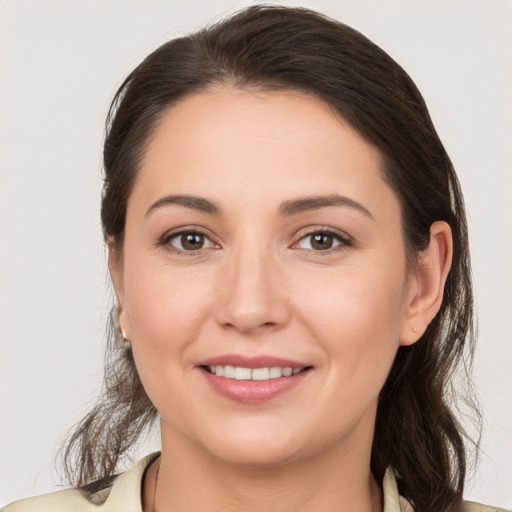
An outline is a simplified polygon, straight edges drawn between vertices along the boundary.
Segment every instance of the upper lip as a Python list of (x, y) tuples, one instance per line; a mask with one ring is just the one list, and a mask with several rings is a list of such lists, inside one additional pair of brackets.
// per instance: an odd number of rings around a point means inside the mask
[(309, 365), (297, 361), (266, 355), (247, 356), (235, 354), (226, 354), (209, 358), (201, 362), (198, 366), (214, 366), (218, 365), (223, 366), (228, 366), (251, 368), (280, 367), (303, 368)]

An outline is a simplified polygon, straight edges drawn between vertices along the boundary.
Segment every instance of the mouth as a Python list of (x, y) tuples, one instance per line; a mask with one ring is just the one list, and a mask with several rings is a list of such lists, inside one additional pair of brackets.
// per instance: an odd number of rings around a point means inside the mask
[(273, 379), (277, 379), (285, 377), (291, 377), (311, 368), (310, 366), (298, 367), (293, 368), (289, 366), (282, 367), (278, 366), (250, 368), (249, 367), (226, 365), (203, 365), (202, 368), (207, 372), (218, 377), (222, 377), (226, 379), (231, 379), (241, 381), (268, 381)]
[(273, 399), (280, 395), (297, 387), (312, 371), (314, 367), (296, 361), (261, 355), (249, 357), (237, 355), (225, 355), (203, 361), (198, 367), (213, 390), (226, 398), (245, 404), (259, 404)]

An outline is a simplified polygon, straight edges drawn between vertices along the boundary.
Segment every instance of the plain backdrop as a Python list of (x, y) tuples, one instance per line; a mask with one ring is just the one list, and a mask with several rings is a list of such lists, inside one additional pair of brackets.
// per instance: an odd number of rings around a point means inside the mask
[[(0, 0), (0, 328), (0, 505), (21, 497), (59, 489), (59, 472), (53, 469), (60, 441), (95, 398), (101, 382), (105, 319), (111, 300), (99, 219), (103, 125), (110, 99), (126, 74), (147, 54), (166, 39), (194, 30), (250, 2), (227, 0), (181, 1), (117, 0)], [(467, 200), (480, 328), (475, 374), (485, 420), (481, 459), (476, 475), (467, 485), (467, 498), (508, 507), (512, 506), (512, 339), (511, 207), (512, 131), (512, 3), (508, 0), (320, 0), (285, 3), (312, 7), (357, 28), (390, 53), (410, 73), (424, 95), (437, 128), (458, 171)], [(136, 456), (159, 447), (154, 440), (138, 448)]]

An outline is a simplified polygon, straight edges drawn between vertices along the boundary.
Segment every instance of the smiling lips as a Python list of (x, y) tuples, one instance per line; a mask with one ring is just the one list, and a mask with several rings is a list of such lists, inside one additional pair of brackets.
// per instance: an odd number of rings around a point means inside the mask
[(237, 367), (229, 365), (213, 365), (206, 367), (206, 370), (219, 377), (238, 380), (266, 381), (272, 379), (284, 377), (289, 377), (297, 374), (305, 368), (277, 367), (265, 367), (257, 368)]
[(298, 362), (271, 357), (261, 356), (248, 358), (241, 356), (232, 355), (213, 358), (203, 362), (200, 366), (206, 379), (213, 389), (226, 397), (239, 402), (249, 404), (257, 404), (269, 400), (299, 384), (312, 368)]

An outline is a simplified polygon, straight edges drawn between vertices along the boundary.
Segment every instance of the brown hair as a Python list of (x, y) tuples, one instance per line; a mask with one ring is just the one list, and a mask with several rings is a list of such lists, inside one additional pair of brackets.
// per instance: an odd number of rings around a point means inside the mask
[[(122, 252), (127, 201), (141, 160), (156, 123), (168, 107), (184, 97), (216, 83), (228, 83), (238, 87), (297, 90), (315, 96), (332, 107), (381, 152), (384, 162), (383, 177), (393, 188), (401, 204), (404, 238), (410, 261), (414, 262), (416, 253), (428, 247), (431, 223), (442, 219), (452, 228), (454, 247), (453, 261), (440, 310), (420, 340), (410, 347), (400, 347), (389, 376), (380, 394), (370, 468), (379, 481), (390, 464), (397, 474), (401, 493), (412, 502), (417, 512), (460, 510), (466, 470), (465, 433), (450, 407), (453, 396), (452, 382), (455, 369), (461, 366), (467, 377), (473, 350), (473, 304), (466, 222), (462, 195), (454, 169), (430, 119), (424, 100), (407, 73), (379, 47), (350, 27), (307, 9), (272, 6), (251, 6), (221, 22), (186, 37), (171, 40), (152, 53), (127, 77), (115, 96), (108, 118), (104, 154), (105, 186), (101, 212), (105, 238)], [(121, 349), (120, 332), (112, 321), (103, 395), (69, 440), (65, 455), (67, 471), (77, 486), (114, 473), (122, 457), (158, 415), (148, 398), (137, 375), (131, 351)], [(468, 388), (468, 403), (473, 404), (471, 392)]]

